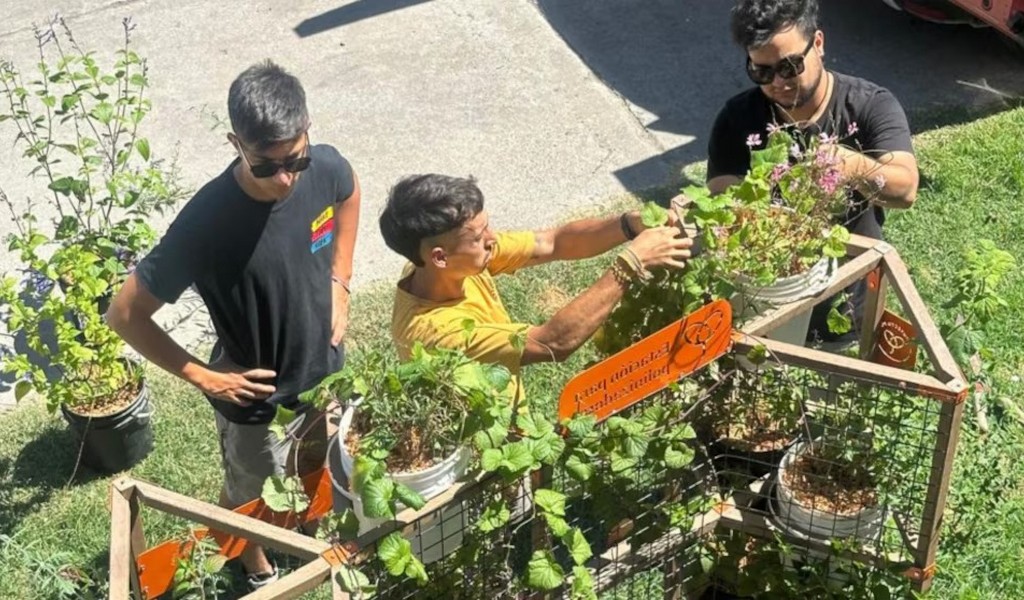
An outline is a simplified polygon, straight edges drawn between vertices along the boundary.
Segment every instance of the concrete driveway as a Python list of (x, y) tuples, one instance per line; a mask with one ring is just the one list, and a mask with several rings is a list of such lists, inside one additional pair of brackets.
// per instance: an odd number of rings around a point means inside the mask
[[(356, 284), (394, 277), (402, 262), (382, 244), (375, 222), (390, 185), (404, 174), (432, 171), (477, 177), (488, 199), (494, 225), (503, 228), (538, 227), (618, 193), (667, 183), (684, 163), (703, 159), (710, 121), (725, 98), (746, 87), (741, 54), (728, 40), (727, 0), (307, 0), (288, 3), (254, 0), (226, 3), (203, 0), (28, 0), (0, 7), (0, 53), (27, 70), (36, 60), (31, 25), (54, 10), (63, 11), (81, 43), (108, 58), (118, 44), (123, 16), (134, 18), (137, 50), (150, 60), (153, 110), (145, 131), (157, 156), (178, 156), (185, 185), (197, 187), (224, 168), (233, 153), (225, 141), (226, 95), (231, 79), (251, 63), (269, 57), (290, 69), (304, 81), (313, 117), (312, 140), (334, 144), (350, 159), (362, 181), (364, 204), (356, 262)], [(1024, 62), (990, 32), (917, 23), (874, 0), (828, 0), (823, 8), (829, 66), (888, 85), (915, 116), (939, 107), (987, 105), (1002, 95), (1024, 95)], [(26, 179), (29, 166), (11, 146), (11, 129), (0, 127), (0, 187), (17, 200), (46, 191), (42, 181)], [(175, 324), (200, 306), (194, 299), (163, 317)], [(188, 324), (174, 334), (192, 344), (203, 330)], [(0, 250), (0, 270), (11, 273), (18, 265), (10, 254)], [(0, 218), (0, 235), (10, 232), (10, 222)]]

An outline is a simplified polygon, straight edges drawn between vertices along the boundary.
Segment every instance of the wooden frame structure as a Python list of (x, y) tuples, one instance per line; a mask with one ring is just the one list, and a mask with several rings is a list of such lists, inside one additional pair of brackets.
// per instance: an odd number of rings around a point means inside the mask
[(352, 554), (353, 547), (334, 546), (292, 530), (295, 526), (322, 516), (331, 510), (330, 480), (324, 469), (303, 478), (305, 490), (312, 500), (308, 509), (300, 514), (271, 512), (261, 500), (255, 500), (233, 511), (170, 491), (140, 480), (124, 478), (113, 481), (110, 488), (111, 521), (110, 570), (110, 599), (127, 600), (132, 596), (147, 600), (165, 593), (171, 586), (177, 558), (187, 552), (190, 542), (169, 541), (147, 550), (140, 507), (145, 506), (204, 525), (211, 529), (195, 531), (198, 538), (211, 535), (227, 558), (237, 557), (251, 541), (308, 561), (306, 565), (275, 582), (245, 597), (249, 600), (268, 600), (272, 598), (295, 598), (331, 579), (333, 597), (337, 600), (348, 597), (338, 586), (333, 576)]
[[(925, 592), (931, 585), (934, 574), (940, 527), (945, 508), (968, 388), (964, 377), (915, 287), (905, 264), (892, 246), (885, 242), (854, 235), (847, 246), (849, 261), (842, 265), (832, 283), (817, 296), (780, 307), (747, 324), (734, 334), (734, 350), (741, 354), (761, 344), (781, 362), (897, 388), (939, 402), (938, 434), (935, 439), (920, 534), (917, 539), (904, 539), (914, 557), (914, 564), (906, 571), (918, 592)], [(868, 287), (860, 348), (860, 358), (856, 359), (768, 339), (764, 335), (861, 279), (866, 279)], [(878, 327), (885, 311), (886, 295), (891, 288), (916, 331), (917, 341), (925, 351), (933, 368), (931, 373), (920, 373), (867, 361), (880, 341)], [(764, 518), (732, 511), (723, 515), (722, 525), (756, 535), (770, 535)]]
[[(657, 359), (679, 367), (683, 356), (688, 365), (677, 369), (664, 368), (665, 378), (644, 380), (643, 384), (618, 396), (613, 406), (598, 403), (582, 409), (579, 392), (610, 373), (603, 362), (578, 375), (563, 391), (558, 413), (572, 411), (562, 405), (571, 401), (578, 410), (599, 413), (602, 420), (669, 386), (671, 377), (684, 376), (730, 350), (742, 353), (761, 345), (782, 362), (898, 388), (940, 403), (938, 424), (919, 535), (904, 540), (914, 558), (906, 572), (919, 592), (929, 589), (935, 572), (934, 562), (968, 388), (958, 366), (948, 350), (896, 251), (884, 242), (853, 236), (847, 247), (849, 260), (840, 267), (831, 285), (817, 296), (782, 306), (746, 324), (741, 330), (725, 329), (727, 339), (721, 340), (722, 323), (704, 324), (715, 313), (712, 304), (622, 353), (648, 366), (636, 348), (674, 326), (675, 345), (702, 345), (703, 356), (676, 348)], [(111, 486), (110, 590), (113, 600), (128, 600), (130, 588), (138, 598), (151, 599), (169, 589), (176, 558), (184, 553), (180, 542), (168, 542), (146, 550), (140, 508), (146, 506), (208, 526), (226, 557), (238, 556), (249, 539), (310, 562), (246, 599), (293, 598), (331, 579), (333, 598), (347, 598), (333, 577), (344, 564), (357, 564), (367, 559), (368, 551), (377, 540), (480, 489), (494, 479), (489, 475), (458, 483), (417, 511), (409, 509), (345, 547), (334, 546), (286, 529), (321, 516), (331, 510), (331, 484), (326, 469), (303, 478), (312, 505), (300, 515), (273, 513), (258, 499), (232, 512), (131, 478), (118, 479)], [(861, 279), (867, 279), (868, 287), (860, 360), (767, 339), (764, 335)], [(753, 482), (749, 491), (718, 498), (717, 505), (688, 532), (674, 531), (648, 548), (636, 552), (623, 543), (590, 560), (591, 566), (608, 560), (604, 555), (616, 554), (615, 563), (630, 567), (629, 553), (638, 552), (638, 561), (650, 564), (651, 556), (670, 557), (687, 533), (705, 534), (719, 526), (759, 537), (772, 537), (766, 517), (742, 510), (745, 503), (758, 496), (765, 480)], [(890, 288), (904, 308), (934, 368), (932, 373), (920, 373), (866, 361), (878, 342), (876, 330), (885, 309), (885, 299)], [(668, 559), (663, 568), (666, 584), (679, 579), (677, 560)], [(599, 588), (612, 585), (630, 572), (624, 570), (600, 575)], [(854, 560), (877, 563), (877, 557), (852, 554)], [(827, 545), (804, 541), (804, 546), (827, 551)], [(691, 337), (689, 324), (705, 328)], [(706, 321), (694, 323), (695, 316)]]

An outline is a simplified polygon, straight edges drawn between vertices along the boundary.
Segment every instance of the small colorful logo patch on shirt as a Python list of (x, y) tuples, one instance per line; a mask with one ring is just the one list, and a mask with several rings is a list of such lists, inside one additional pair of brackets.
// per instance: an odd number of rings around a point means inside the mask
[(311, 224), (311, 253), (315, 254), (317, 251), (330, 244), (333, 239), (334, 219), (334, 210), (333, 206), (328, 206)]

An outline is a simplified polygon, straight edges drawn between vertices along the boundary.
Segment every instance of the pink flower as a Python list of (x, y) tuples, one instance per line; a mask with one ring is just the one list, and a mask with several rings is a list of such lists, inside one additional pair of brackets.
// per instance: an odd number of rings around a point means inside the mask
[(847, 131), (847, 135), (852, 136), (856, 134), (859, 130), (858, 126), (856, 122), (851, 122), (848, 127)]
[(838, 141), (838, 137), (834, 135), (830, 135), (822, 132), (819, 136), (819, 140), (821, 144), (834, 144)]
[(838, 157), (832, 152), (830, 148), (820, 146), (816, 153), (815, 160), (815, 165), (819, 167), (831, 167), (835, 165), (839, 162)]
[(768, 124), (766, 131), (770, 135), (782, 130), (782, 127), (777, 124), (773, 122)]
[(830, 195), (834, 194), (842, 182), (841, 174), (839, 170), (834, 168), (828, 168), (818, 180), (818, 185), (826, 194)]
[(753, 148), (761, 145), (762, 141), (761, 136), (756, 133), (749, 135), (746, 141), (746, 145), (750, 148)]
[(791, 168), (789, 164), (777, 164), (773, 169), (770, 176), (770, 180), (774, 183), (778, 183), (785, 174), (789, 172)]

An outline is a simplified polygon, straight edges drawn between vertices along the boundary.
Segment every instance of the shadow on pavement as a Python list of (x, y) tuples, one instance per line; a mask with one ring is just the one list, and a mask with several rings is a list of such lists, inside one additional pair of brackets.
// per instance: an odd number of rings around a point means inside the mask
[(432, 0), (358, 0), (305, 20), (293, 29), (299, 37), (307, 37), (359, 21), (371, 18), (394, 11), (425, 3)]

